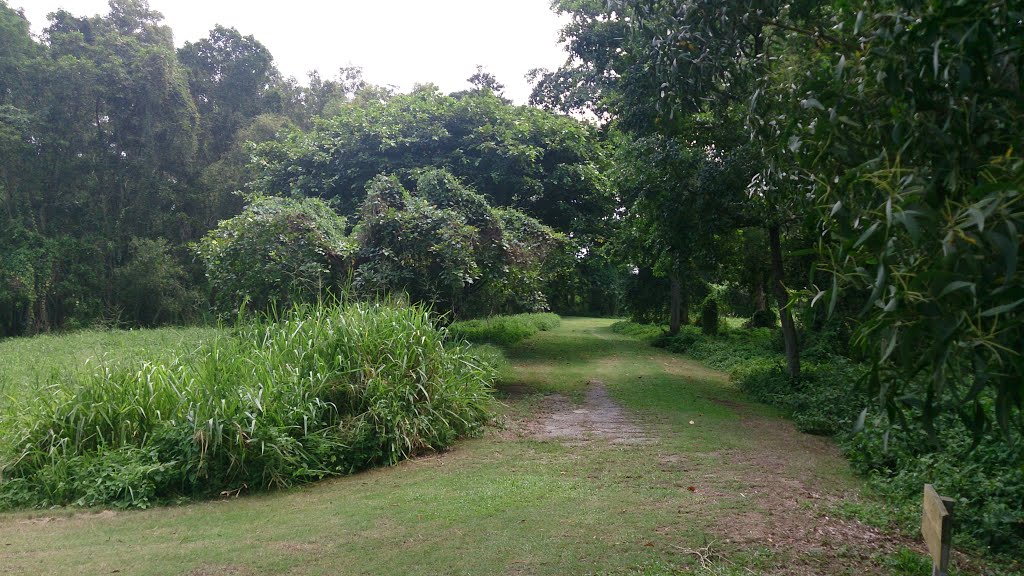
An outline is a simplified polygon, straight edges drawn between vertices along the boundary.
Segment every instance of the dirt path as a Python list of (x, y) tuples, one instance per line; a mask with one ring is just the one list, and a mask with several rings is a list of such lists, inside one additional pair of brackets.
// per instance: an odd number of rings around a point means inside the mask
[(580, 405), (574, 404), (568, 397), (561, 394), (551, 394), (544, 397), (539, 404), (535, 419), (523, 423), (519, 436), (543, 440), (557, 439), (575, 443), (583, 443), (598, 439), (606, 440), (614, 444), (623, 444), (627, 445), (655, 443), (657, 440), (648, 436), (610, 396), (604, 383), (598, 380), (591, 380), (587, 387), (584, 404)]
[[(602, 443), (635, 447), (638, 459), (653, 458), (667, 487), (679, 494), (664, 504), (676, 508), (681, 519), (697, 519), (718, 537), (711, 548), (669, 544), (677, 550), (724, 568), (731, 553), (767, 550), (775, 560), (752, 569), (744, 566), (743, 573), (797, 576), (814, 576), (820, 574), (888, 574), (884, 558), (906, 547), (923, 553), (920, 544), (836, 514), (843, 503), (860, 501), (859, 482), (851, 478), (839, 450), (832, 440), (799, 432), (792, 424), (746, 400), (731, 387), (727, 376), (686, 358), (657, 350), (631, 339), (622, 338), (604, 328), (577, 329), (574, 338), (588, 337), (606, 343), (615, 342), (606, 354), (591, 354), (582, 365), (592, 375), (576, 402), (567, 394), (553, 393), (533, 397), (528, 410), (506, 427), (506, 438), (557, 441), (591, 457)], [(665, 385), (691, 391), (692, 397), (680, 396), (679, 405), (670, 409), (694, 415), (673, 426), (660, 423), (650, 412), (622, 406), (612, 397), (608, 389), (635, 386), (644, 379), (661, 378)], [(736, 439), (733, 446), (723, 449), (701, 447), (681, 449), (673, 442), (703, 425), (722, 428), (712, 433)], [(657, 531), (668, 538), (686, 531), (685, 524), (658, 526)], [(712, 423), (699, 412), (708, 409), (708, 403), (729, 414)], [(530, 393), (526, 384), (516, 392), (521, 399)]]

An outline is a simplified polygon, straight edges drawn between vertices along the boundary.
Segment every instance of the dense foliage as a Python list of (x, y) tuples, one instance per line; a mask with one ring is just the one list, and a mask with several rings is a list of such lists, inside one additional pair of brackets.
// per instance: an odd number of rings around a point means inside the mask
[(234, 312), (243, 307), (263, 312), (275, 309), (284, 310), (297, 303), (339, 296), (351, 269), (351, 256), (355, 249), (353, 241), (347, 237), (345, 221), (321, 201), (314, 199), (297, 200), (270, 197), (255, 199), (239, 216), (223, 221), (198, 244), (197, 251), (205, 266), (216, 307), (223, 312)]
[[(995, 421), (1006, 431), (1011, 425), (1024, 429), (1021, 348), (1024, 330), (1018, 319), (1022, 301), (1018, 228), (1020, 223), (1022, 81), (1021, 5), (1017, 2), (937, 2), (765, 3), (740, 1), (691, 3), (631, 1), (616, 3), (634, 35), (651, 39), (650, 70), (663, 84), (657, 101), (676, 117), (727, 116), (740, 99), (759, 171), (747, 187), (751, 200), (792, 225), (802, 206), (817, 211), (817, 218), (802, 225), (822, 232), (817, 252), (820, 273), (803, 286), (830, 315), (852, 304), (860, 321), (856, 342), (873, 361), (872, 390), (884, 403), (890, 420), (920, 403), (929, 429), (940, 411), (957, 411), (980, 432)], [(770, 245), (778, 240), (769, 224)], [(990, 391), (995, 403), (982, 400)]]
[(5, 256), (0, 261), (0, 335), (39, 331), (78, 320), (87, 321), (109, 313), (111, 307), (140, 312), (137, 322), (167, 321), (170, 309), (186, 307), (184, 301), (165, 307), (163, 319), (129, 299), (137, 292), (117, 289), (112, 280), (116, 268), (131, 259), (133, 238), (165, 238), (174, 246), (194, 238), (194, 221), (178, 207), (195, 201), (187, 184), (195, 155), (199, 117), (185, 75), (176, 57), (169, 29), (159, 24), (159, 16), (138, 3), (115, 3), (108, 17), (78, 18), (63, 10), (55, 13), (43, 34), (46, 43), (37, 43), (29, 34), (28, 23), (4, 3), (0, 3), (0, 68), (4, 71), (0, 95), (0, 242)]
[[(595, 113), (627, 143), (614, 165), (624, 205), (618, 252), (642, 281), (631, 304), (636, 318), (670, 325), (664, 345), (715, 362), (745, 350), (720, 344), (733, 336), (712, 337), (686, 327), (693, 295), (727, 285), (733, 294), (718, 301), (734, 303), (737, 287), (746, 293), (748, 326), (781, 324), (781, 339), (770, 338), (786, 355), (785, 371), (762, 369), (737, 378), (755, 395), (788, 405), (803, 428), (828, 433), (862, 431), (843, 438), (858, 469), (874, 474), (903, 501), (924, 482), (940, 483), (969, 506), (967, 529), (985, 544), (1019, 546), (1020, 509), (1020, 434), (1024, 427), (1024, 293), (1020, 250), (1024, 81), (1024, 4), (1018, 1), (942, 2), (936, 0), (827, 2), (738, 0), (577, 0), (554, 3), (571, 21), (564, 31), (571, 57), (559, 71), (539, 72), (533, 101), (547, 108)], [(701, 353), (703, 341), (713, 341), (720, 352)], [(757, 356), (778, 361), (766, 347)], [(697, 316), (711, 333), (710, 316)]]
[(252, 321), (170, 359), (93, 365), (91, 374), (53, 374), (39, 394), (16, 395), (0, 414), (0, 508), (73, 504), (142, 507), (171, 498), (213, 495), (225, 490), (257, 490), (288, 485), (398, 461), (424, 452), (443, 450), (457, 438), (476, 432), (489, 417), (492, 368), (435, 326), (427, 309), (387, 304), (352, 304), (331, 306), (299, 306), (276, 321)]
[[(333, 116), (316, 123), (310, 131), (295, 130), (285, 139), (264, 143), (256, 149), (260, 171), (253, 186), (262, 193), (323, 198), (332, 202), (344, 216), (365, 219), (364, 238), (372, 242), (363, 255), (391, 253), (377, 263), (377, 270), (366, 269), (366, 286), (400, 285), (418, 297), (430, 295), (459, 310), (461, 286), (482, 276), (494, 279), (474, 288), (477, 304), (466, 304), (469, 314), (541, 309), (549, 305), (562, 310), (615, 312), (622, 296), (618, 289), (621, 268), (607, 262), (602, 252), (616, 203), (606, 174), (607, 154), (594, 128), (575, 119), (524, 106), (513, 106), (487, 88), (448, 95), (429, 85), (384, 99), (357, 99), (339, 106)], [(377, 190), (381, 184), (369, 184), (382, 174), (393, 176), (394, 184), (416, 192), (412, 201), (392, 213)], [(431, 262), (398, 255), (407, 248), (424, 244), (450, 246), (451, 253), (437, 250)], [(551, 230), (567, 235), (558, 250), (550, 241)], [(467, 254), (468, 246), (491, 262), (480, 262)], [(500, 278), (495, 260), (503, 258), (507, 274)], [(400, 237), (381, 233), (400, 229), (408, 232)], [(381, 245), (382, 239), (402, 246)], [(508, 294), (512, 289), (533, 294)], [(386, 201), (400, 201), (401, 193)]]
[(446, 170), (431, 169), (419, 172), (415, 182), (415, 195), (406, 190), (397, 177), (380, 175), (367, 186), (368, 194), (360, 206), (359, 223), (354, 232), (360, 247), (354, 284), (355, 290), (365, 293), (406, 293), (412, 301), (432, 303), (437, 311), (472, 316), (521, 311), (541, 311), (547, 309), (543, 273), (549, 254), (563, 247), (565, 237), (516, 209), (491, 207), (486, 198), (464, 185)]
[[(485, 199), (503, 223), (509, 272), (486, 286), (496, 292), (495, 311), (533, 310), (549, 303), (586, 311), (591, 305), (614, 312), (622, 296), (601, 280), (612, 268), (598, 253), (614, 207), (614, 195), (604, 174), (607, 153), (594, 128), (575, 119), (511, 103), (495, 93), (501, 85), (481, 69), (469, 79), (473, 89), (446, 95), (427, 85), (405, 95), (364, 82), (358, 68), (343, 68), (334, 79), (311, 73), (307, 87), (281, 76), (268, 49), (255, 38), (218, 25), (206, 37), (174, 49), (172, 32), (144, 0), (112, 0), (108, 14), (82, 18), (62, 10), (55, 13), (39, 39), (32, 36), (25, 17), (0, 1), (0, 337), (103, 324), (142, 326), (192, 322), (207, 316), (204, 299), (220, 310), (238, 306), (245, 286), (254, 305), (264, 307), (269, 299), (288, 300), (284, 277), (297, 274), (307, 293), (325, 269), (290, 270), (248, 257), (243, 269), (224, 272), (195, 261), (191, 247), (226, 219), (238, 230), (213, 234), (241, 234), (246, 198), (268, 196), (324, 199), (354, 227), (370, 181), (380, 174), (396, 174), (406, 188), (415, 189), (420, 170), (443, 169)], [(537, 239), (553, 230), (572, 240), (554, 248)], [(529, 298), (507, 297), (508, 288), (522, 285), (531, 291)], [(539, 269), (532, 269), (532, 252), (553, 256)], [(255, 286), (258, 271), (269, 273), (268, 285)], [(148, 278), (141, 268), (153, 265), (160, 278)], [(216, 254), (207, 237), (206, 265)], [(473, 282), (489, 276), (496, 268), (483, 268)], [(285, 251), (277, 251), (277, 264), (285, 264)], [(331, 264), (330, 275), (346, 272)]]
[(806, 109), (787, 127), (795, 162), (807, 180), (802, 189), (814, 194), (827, 235), (822, 255), (835, 281), (821, 299), (834, 301), (844, 289), (867, 294), (858, 340), (873, 360), (872, 387), (887, 403), (890, 412), (921, 404), (929, 427), (938, 412), (956, 411), (980, 428), (996, 421), (1001, 428), (1024, 430), (1024, 276), (1021, 266), (1024, 185), (1024, 52), (1021, 2), (882, 2), (867, 9), (859, 3), (838, 8), (827, 22), (843, 33), (817, 54), (804, 83), (796, 85)]
[(493, 205), (517, 208), (555, 228), (580, 234), (600, 232), (602, 223), (615, 206), (601, 169), (605, 156), (592, 127), (572, 119), (528, 107), (513, 106), (487, 90), (446, 96), (430, 84), (409, 94), (397, 95), (382, 101), (356, 101), (341, 107), (335, 115), (316, 124), (310, 132), (295, 132), (286, 140), (264, 144), (258, 149), (263, 169), (258, 182), (259, 189), (268, 193), (301, 195), (337, 200), (343, 215), (355, 214), (366, 193), (366, 183), (380, 173), (397, 174), (405, 185), (411, 185), (419, 168), (444, 168), (487, 197)]

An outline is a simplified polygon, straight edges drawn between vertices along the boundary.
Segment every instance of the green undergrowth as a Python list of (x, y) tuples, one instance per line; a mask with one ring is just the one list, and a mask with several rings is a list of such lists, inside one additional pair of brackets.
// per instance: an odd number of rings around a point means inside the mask
[(452, 323), (448, 329), (453, 336), (475, 343), (486, 343), (504, 345), (513, 344), (534, 335), (540, 331), (548, 331), (557, 328), (561, 322), (558, 315), (550, 313), (527, 313), (515, 315), (499, 315), (486, 318), (461, 321)]
[[(829, 352), (826, 342), (805, 342), (801, 378), (795, 382), (785, 373), (781, 337), (776, 329), (729, 329), (716, 336), (707, 336), (697, 327), (685, 325), (677, 335), (670, 336), (660, 327), (621, 322), (612, 327), (616, 332), (645, 338), (654, 345), (686, 355), (710, 367), (727, 372), (738, 387), (753, 398), (782, 409), (803, 432), (835, 437), (856, 472), (870, 479), (872, 488), (889, 504), (885, 522), (913, 534), (919, 529), (921, 489), (925, 483), (934, 484), (939, 492), (956, 500), (956, 531), (959, 544), (975, 550), (988, 550), (1005, 557), (1024, 557), (1024, 438), (1007, 438), (998, 431), (991, 431), (977, 440), (960, 419), (951, 415), (939, 419), (937, 442), (931, 440), (910, 406), (905, 420), (889, 422), (859, 387), (867, 367)], [(862, 517), (877, 512), (864, 508)], [(856, 426), (863, 412), (863, 427)]]
[(668, 327), (662, 325), (644, 324), (627, 321), (613, 323), (611, 327), (614, 332), (624, 335), (644, 340), (652, 340), (660, 337), (668, 333)]
[(470, 344), (467, 347), (468, 352), (482, 364), (490, 367), (495, 375), (494, 382), (496, 383), (512, 379), (513, 368), (508, 359), (505, 351), (499, 346), (492, 344)]
[(145, 507), (161, 501), (288, 486), (379, 465), (388, 465), (418, 454), (446, 449), (458, 438), (476, 433), (491, 416), (494, 367), (467, 345), (452, 341), (424, 308), (387, 304), (299, 306), (275, 322), (265, 319), (243, 322), (235, 331), (218, 333), (195, 348), (145, 359), (98, 360), (84, 369), (47, 373), (32, 394), (13, 394), (0, 405), (0, 508), (63, 505)]

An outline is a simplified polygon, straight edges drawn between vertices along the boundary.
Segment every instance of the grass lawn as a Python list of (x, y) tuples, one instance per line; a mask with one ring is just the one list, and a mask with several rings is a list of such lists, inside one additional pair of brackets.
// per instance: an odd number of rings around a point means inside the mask
[[(565, 319), (559, 328), (539, 334), (508, 349), (509, 362), (498, 391), (504, 402), (500, 423), (482, 438), (461, 442), (451, 452), (288, 491), (142, 511), (52, 510), (0, 514), (0, 574), (515, 574), (909, 574), (923, 565), (905, 548), (914, 544), (836, 515), (838, 509), (861, 500), (859, 485), (830, 441), (798, 433), (768, 409), (745, 401), (721, 374), (610, 331), (611, 320)], [(73, 366), (91, 355), (118, 348), (127, 356), (147, 348), (189, 347), (215, 332), (197, 330), (104, 335), (80, 341), (41, 338), (0, 343), (8, 393), (27, 390), (44, 362), (30, 359), (29, 348), (47, 354), (46, 366)], [(595, 415), (608, 407), (595, 392), (604, 392), (622, 412), (606, 434)], [(574, 437), (551, 437), (551, 421), (570, 428), (576, 422), (591, 422)], [(640, 441), (615, 435), (625, 429), (639, 431)]]
[(156, 329), (122, 331), (118, 330), (84, 331), (63, 335), (43, 335), (30, 338), (13, 338), (0, 341), (0, 410), (3, 410), (3, 396), (33, 392), (43, 386), (43, 382), (54, 373), (88, 370), (100, 359), (112, 361), (139, 359), (156, 359), (196, 348), (202, 340), (214, 337), (219, 331), (214, 328), (162, 328)]

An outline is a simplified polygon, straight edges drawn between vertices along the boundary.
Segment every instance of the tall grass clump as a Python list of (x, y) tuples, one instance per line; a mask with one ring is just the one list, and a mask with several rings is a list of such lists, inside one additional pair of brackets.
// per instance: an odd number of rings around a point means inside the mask
[(528, 313), (515, 315), (499, 315), (486, 318), (455, 322), (449, 326), (449, 331), (455, 336), (474, 343), (487, 343), (503, 345), (512, 344), (534, 335), (539, 331), (547, 331), (557, 328), (560, 324), (560, 316), (550, 313)]
[(193, 351), (164, 361), (101, 365), (89, 374), (54, 376), (40, 393), (15, 399), (0, 414), (0, 508), (58, 505), (107, 505), (143, 507), (167, 499), (204, 496), (241, 489), (254, 490), (281, 487), (395, 462), (418, 454), (446, 449), (458, 438), (477, 432), (489, 417), (494, 369), (436, 327), (426, 309), (388, 304), (300, 305), (275, 321), (266, 319), (243, 323), (234, 332), (214, 338)]

